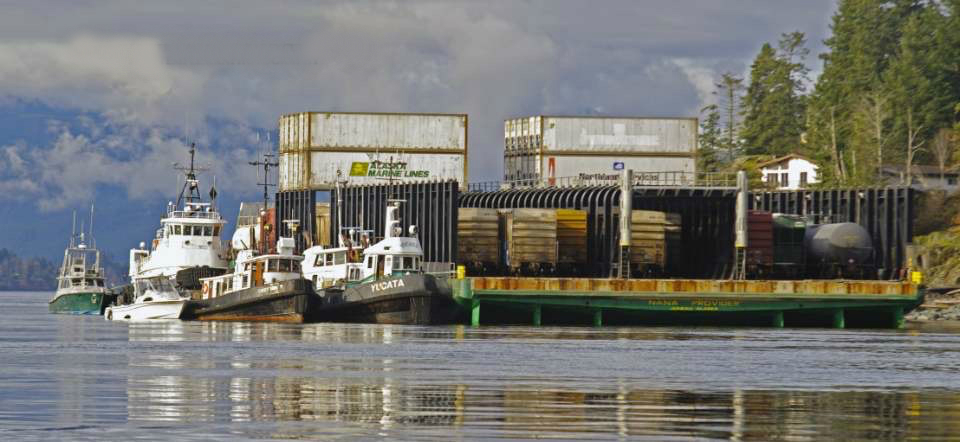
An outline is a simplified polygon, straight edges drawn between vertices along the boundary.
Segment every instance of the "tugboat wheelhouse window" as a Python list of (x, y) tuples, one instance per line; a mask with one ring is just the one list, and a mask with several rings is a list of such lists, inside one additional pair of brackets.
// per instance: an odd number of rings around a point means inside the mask
[(280, 260), (279, 261), (279, 271), (282, 272), (291, 272), (291, 265), (290, 260), (284, 259)]
[(204, 236), (213, 236), (213, 230), (211, 226), (204, 226), (203, 228), (203, 232)]
[(280, 260), (274, 259), (269, 259), (271, 260), (267, 260), (267, 271), (270, 272), (277, 272), (279, 267), (278, 262)]
[(181, 235), (181, 226), (179, 225), (174, 225), (173, 228), (173, 233), (176, 235)]

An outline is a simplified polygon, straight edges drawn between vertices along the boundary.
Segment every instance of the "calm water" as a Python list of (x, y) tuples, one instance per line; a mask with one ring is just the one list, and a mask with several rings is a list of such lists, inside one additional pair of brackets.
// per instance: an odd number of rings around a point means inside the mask
[(423, 327), (319, 324), (307, 326), (241, 323), (160, 322), (128, 324), (108, 322), (99, 317), (79, 317), (47, 314), (47, 293), (1, 293), (3, 317), (0, 326), (0, 440), (167, 439), (171, 440), (332, 439), (447, 440), (561, 438), (565, 439), (730, 440), (960, 440), (960, 332), (943, 328), (889, 331), (704, 328), (631, 328)]

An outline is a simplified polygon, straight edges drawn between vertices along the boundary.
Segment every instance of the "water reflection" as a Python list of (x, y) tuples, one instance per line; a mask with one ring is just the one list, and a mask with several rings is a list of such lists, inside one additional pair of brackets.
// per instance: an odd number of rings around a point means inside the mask
[[(810, 390), (729, 388), (655, 388), (637, 385), (636, 377), (606, 370), (604, 379), (581, 386), (557, 387), (556, 379), (538, 378), (530, 373), (491, 377), (481, 369), (454, 363), (459, 342), (579, 340), (578, 335), (590, 336), (590, 340), (610, 339), (651, 340), (744, 340), (740, 332), (704, 332), (695, 338), (648, 331), (530, 330), (469, 331), (462, 328), (423, 328), (323, 324), (308, 327), (271, 324), (171, 322), (129, 325), (128, 341), (145, 345), (145, 351), (128, 352), (127, 413), (130, 421), (337, 424), (342, 428), (397, 438), (433, 438), (459, 434), (472, 438), (562, 437), (575, 439), (641, 437), (660, 439), (676, 437), (735, 440), (912, 439), (931, 440), (960, 434), (960, 396), (953, 390), (826, 389)], [(315, 437), (318, 426), (292, 425), (269, 431), (269, 437)], [(439, 345), (441, 351), (419, 352), (419, 348)], [(511, 364), (507, 357), (495, 363)]]

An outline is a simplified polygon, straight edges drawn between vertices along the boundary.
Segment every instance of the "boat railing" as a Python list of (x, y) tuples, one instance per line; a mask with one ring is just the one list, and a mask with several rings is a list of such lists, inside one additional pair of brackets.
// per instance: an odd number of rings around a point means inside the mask
[(169, 211), (167, 217), (170, 218), (184, 218), (207, 219), (213, 219), (215, 220), (220, 218), (219, 213), (213, 211), (209, 212), (203, 211)]
[(422, 264), (423, 273), (437, 277), (444, 278), (453, 278), (456, 274), (456, 264), (451, 262), (428, 262), (424, 261)]

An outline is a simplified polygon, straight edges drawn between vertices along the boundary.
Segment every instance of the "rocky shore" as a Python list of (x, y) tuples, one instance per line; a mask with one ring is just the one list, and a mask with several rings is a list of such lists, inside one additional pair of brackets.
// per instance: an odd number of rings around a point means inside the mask
[(925, 322), (926, 321), (960, 321), (960, 290), (955, 290), (943, 294), (930, 292), (926, 295), (924, 303), (916, 309), (906, 315), (905, 319), (909, 321)]

